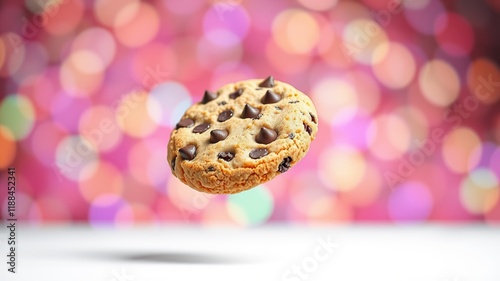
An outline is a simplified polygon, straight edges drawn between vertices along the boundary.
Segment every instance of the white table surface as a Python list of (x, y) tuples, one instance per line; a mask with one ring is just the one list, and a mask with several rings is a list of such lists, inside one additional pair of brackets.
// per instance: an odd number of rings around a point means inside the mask
[[(29, 226), (22, 225), (18, 227), (18, 274), (7, 273), (7, 265), (4, 261), (0, 267), (0, 280), (34, 280), (66, 281), (81, 280), (120, 281), (188, 280), (346, 280), (421, 281), (500, 281), (500, 229), (481, 225), (469, 225), (451, 226), (429, 225), (396, 226), (392, 225), (362, 225), (317, 227), (282, 225), (269, 225), (251, 228), (240, 228), (217, 226), (212, 227), (184, 225), (143, 226), (124, 228), (94, 228), (84, 225)], [(0, 233), (0, 253), (6, 261), (7, 248), (5, 224)], [(333, 241), (331, 254), (323, 249), (319, 240)]]

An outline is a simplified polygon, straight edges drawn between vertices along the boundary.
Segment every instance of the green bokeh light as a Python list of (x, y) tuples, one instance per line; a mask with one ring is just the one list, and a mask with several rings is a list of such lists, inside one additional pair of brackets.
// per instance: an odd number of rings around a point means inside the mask
[(229, 196), (228, 203), (228, 209), (230, 216), (238, 222), (245, 225), (255, 225), (263, 223), (268, 220), (272, 213), (274, 205), (274, 201), (272, 196), (268, 190), (261, 186), (257, 187), (241, 193)]
[(469, 175), (469, 179), (473, 182), (472, 183), (479, 187), (488, 189), (489, 188), (494, 188), (498, 185), (498, 181), (495, 175), (491, 170), (482, 168), (480, 168), (475, 170)]
[(31, 131), (33, 126), (34, 120), (35, 115), (33, 107), (29, 99), (23, 96), (17, 95), (10, 95), (5, 98), (2, 102), (0, 106), (0, 124), (1, 124), (9, 128), (13, 135), (15, 140), (21, 140), (25, 138)]

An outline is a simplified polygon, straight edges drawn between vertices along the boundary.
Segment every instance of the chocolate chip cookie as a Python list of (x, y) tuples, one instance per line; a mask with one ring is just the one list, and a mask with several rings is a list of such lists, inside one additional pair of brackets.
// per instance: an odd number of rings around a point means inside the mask
[(172, 132), (168, 146), (167, 159), (174, 175), (187, 185), (199, 191), (217, 194), (228, 194), (241, 192), (263, 183), (288, 170), (296, 163), (305, 156), (318, 130), (318, 120), (316, 110), (311, 99), (287, 83), (276, 81), (271, 76), (263, 80), (248, 80), (226, 85), (216, 92), (206, 91), (201, 101), (191, 106), (185, 113)]

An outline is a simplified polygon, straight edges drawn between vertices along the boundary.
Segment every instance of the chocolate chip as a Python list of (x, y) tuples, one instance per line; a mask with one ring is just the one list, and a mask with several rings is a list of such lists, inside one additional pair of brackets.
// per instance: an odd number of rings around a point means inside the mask
[(264, 104), (268, 104), (275, 103), (281, 100), (281, 95), (277, 94), (271, 90), (267, 90), (265, 95), (262, 97), (261, 102)]
[(195, 158), (196, 154), (196, 146), (194, 145), (188, 145), (178, 150), (183, 159), (188, 160), (192, 160)]
[(305, 123), (303, 123), (304, 127), (304, 128), (308, 133), (310, 135), (312, 134), (312, 130), (310, 126)]
[(175, 171), (175, 167), (176, 161), (177, 156), (173, 156), (175, 157), (171, 160), (171, 167), (173, 171)]
[(259, 149), (255, 149), (250, 152), (249, 155), (252, 159), (259, 159), (267, 155), (268, 155), (268, 150), (264, 148), (257, 148)]
[(292, 160), (292, 158), (288, 156), (289, 157), (284, 158), (282, 162), (279, 165), (278, 170), (281, 174), (282, 173), (286, 172), (290, 168)]
[(210, 142), (212, 143), (216, 143), (227, 138), (228, 134), (229, 133), (225, 130), (215, 129), (217, 130), (212, 130), (210, 133)]
[(248, 118), (257, 119), (261, 117), (260, 110), (248, 104), (246, 104), (242, 112), (241, 117), (242, 118)]
[(259, 87), (270, 88), (274, 87), (275, 85), (273, 76), (269, 76), (258, 85)]
[(297, 100), (293, 100), (295, 101), (291, 101), (288, 103), (292, 104), (299, 103), (299, 101)]
[(275, 106), (275, 109), (278, 110), (282, 110), (282, 108), (278, 106)]
[(294, 139), (295, 135), (293, 132), (289, 134), (288, 137), (288, 138), (293, 139)]
[(186, 118), (179, 121), (176, 126), (176, 129), (183, 128), (188, 128), (194, 125), (194, 121), (193, 120), (189, 118)]
[(227, 162), (231, 161), (234, 157), (235, 156), (234, 153), (230, 152), (221, 152), (218, 154), (218, 158), (221, 159), (225, 160)]
[(243, 91), (243, 89), (237, 89), (237, 90), (229, 95), (229, 96), (231, 99), (235, 99), (242, 95)]
[(204, 94), (203, 98), (201, 102), (203, 103), (201, 104), (205, 104), (217, 98), (217, 94), (213, 92), (206, 90), (204, 93)]
[(199, 125), (194, 128), (192, 132), (195, 133), (202, 133), (206, 131), (206, 130), (210, 128), (210, 124), (206, 123), (203, 123)]
[(257, 135), (255, 139), (257, 143), (266, 144), (268, 144), (272, 142), (277, 139), (277, 134), (274, 130), (263, 127)]
[(223, 122), (229, 119), (233, 116), (233, 110), (228, 110), (221, 112), (219, 115), (217, 120), (220, 122)]
[(212, 166), (210, 166), (206, 169), (210, 172), (214, 172), (216, 169)]
[(227, 103), (226, 101), (223, 101), (218, 103), (219, 106), (224, 105), (228, 104)]
[(317, 120), (315, 116), (316, 115), (314, 115), (311, 113), (309, 113), (311, 117), (312, 123), (313, 121), (316, 125), (317, 124)]

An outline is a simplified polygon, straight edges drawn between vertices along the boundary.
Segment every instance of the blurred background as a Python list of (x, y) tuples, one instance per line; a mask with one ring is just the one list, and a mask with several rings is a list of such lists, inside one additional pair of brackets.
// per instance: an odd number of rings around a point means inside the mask
[[(60, 0), (26, 0), (0, 2), (0, 164), (2, 184), (7, 185), (7, 168), (15, 166), (17, 179), (17, 217), (31, 223), (87, 222), (91, 224), (130, 225), (141, 223), (175, 222), (218, 223), (247, 226), (276, 222), (307, 224), (353, 223), (370, 221), (393, 223), (436, 221), (441, 222), (477, 221), (491, 224), (500, 223), (500, 72), (498, 66), (500, 58), (500, 1), (434, 0), (365, 0), (361, 1), (333, 0), (214, 1)], [(252, 190), (231, 196), (202, 194), (192, 190), (172, 176), (166, 160), (166, 147), (171, 131), (187, 107), (200, 100), (205, 89), (216, 90), (228, 82), (269, 76), (291, 84), (311, 97), (318, 109), (320, 130), (307, 156), (290, 171)], [(7, 214), (7, 189), (1, 188), (0, 200), (2, 218)]]

